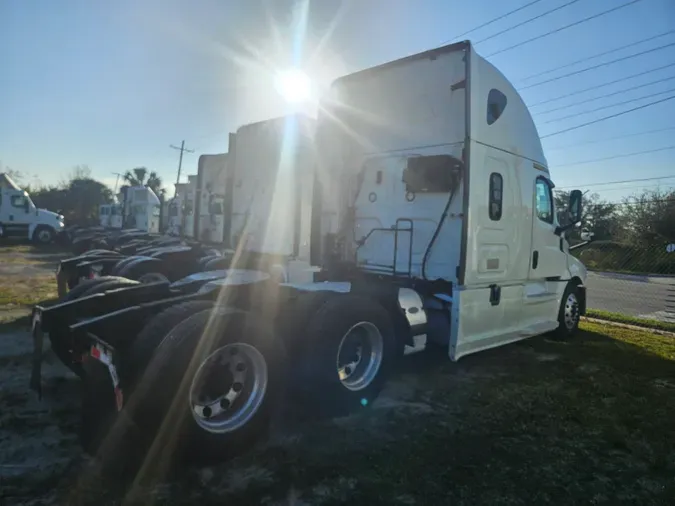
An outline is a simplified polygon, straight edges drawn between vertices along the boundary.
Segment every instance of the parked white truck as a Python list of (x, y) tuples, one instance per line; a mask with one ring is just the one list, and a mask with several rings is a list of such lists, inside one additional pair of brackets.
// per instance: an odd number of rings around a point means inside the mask
[(105, 229), (112, 229), (116, 230), (122, 228), (123, 215), (122, 217), (123, 206), (118, 203), (99, 205), (99, 225)]
[(183, 218), (184, 212), (183, 208), (184, 204), (184, 197), (187, 185), (186, 183), (179, 183), (175, 185), (175, 191), (174, 196), (165, 203), (166, 225), (165, 233), (174, 236), (181, 236), (183, 229)]
[[(225, 195), (229, 182), (231, 162), (229, 153), (200, 155), (198, 163), (198, 172), (196, 180), (196, 201), (200, 203), (196, 218), (198, 229), (197, 237), (204, 242), (222, 244), (225, 240), (225, 220), (229, 218), (225, 214)], [(234, 139), (231, 134), (230, 140)]]
[(275, 277), (281, 281), (311, 279), (310, 250), (311, 217), (316, 159), (314, 146), (315, 120), (301, 115), (289, 115), (242, 126), (238, 129), (234, 138), (234, 159), (230, 235), (230, 247), (242, 252), (257, 256), (260, 263), (273, 272)]
[[(99, 312), (89, 319), (76, 318), (67, 341), (83, 353), (88, 375), (83, 413), (86, 434), (105, 434), (118, 411), (127, 410), (121, 419), (138, 422), (130, 446), (142, 457), (144, 449), (171, 446), (171, 455), (204, 458), (220, 456), (251, 442), (265, 430), (279, 402), (300, 402), (314, 413), (342, 413), (369, 405), (375, 400), (398, 360), (407, 351), (437, 350), (454, 360), (479, 351), (548, 332), (562, 339), (574, 335), (586, 306), (586, 268), (570, 254), (564, 231), (581, 220), (581, 192), (572, 191), (568, 205), (569, 226), (558, 224), (550, 176), (534, 121), (513, 85), (465, 41), (429, 51), (337, 79), (320, 105), (314, 138), (316, 160), (311, 208), (297, 212), (297, 201), (307, 201), (302, 170), (285, 180), (278, 170), (275, 183), (265, 170), (252, 182), (262, 186), (248, 190), (234, 183), (235, 200), (262, 193), (267, 199), (252, 199), (262, 209), (232, 228), (244, 244), (262, 252), (292, 217), (308, 217), (311, 227), (290, 244), (307, 253), (320, 270), (307, 282), (274, 282), (267, 270), (237, 264), (189, 294), (183, 289), (196, 279), (189, 277), (173, 285), (130, 287), (33, 312), (37, 350), (42, 330), (59, 327), (45, 319), (75, 314), (75, 306)], [(144, 319), (150, 318), (132, 343), (129, 330)], [(259, 171), (253, 149), (246, 170)], [(268, 225), (254, 222), (258, 213), (274, 220)], [(135, 378), (143, 377), (143, 387), (136, 389)], [(257, 238), (245, 241), (251, 230)]]
[(161, 203), (154, 191), (146, 186), (140, 185), (141, 186), (124, 187), (118, 196), (119, 201), (123, 202), (123, 228), (131, 228), (141, 230), (153, 234), (159, 233)]
[(182, 208), (182, 226), (183, 236), (189, 238), (195, 238), (195, 202), (197, 186), (197, 175), (190, 175), (181, 197)]
[(58, 233), (64, 229), (64, 217), (57, 213), (43, 209), (36, 208), (28, 193), (19, 187), (7, 173), (0, 173), (0, 237), (11, 237), (27, 239), (38, 243), (45, 244), (52, 242)]

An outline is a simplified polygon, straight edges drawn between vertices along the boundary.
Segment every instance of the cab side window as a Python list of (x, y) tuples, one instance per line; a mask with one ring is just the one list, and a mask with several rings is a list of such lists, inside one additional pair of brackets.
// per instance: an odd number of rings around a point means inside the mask
[(507, 98), (502, 92), (496, 89), (491, 89), (488, 95), (487, 106), (487, 124), (491, 125), (497, 121), (503, 113), (507, 104)]
[(24, 197), (22, 196), (12, 196), (11, 199), (11, 205), (14, 207), (22, 209), (25, 208), (26, 202)]
[(495, 172), (490, 175), (489, 186), (489, 203), (488, 201), (489, 216), (491, 220), (496, 221), (500, 220), (502, 215), (503, 191), (503, 176), (499, 173)]
[(538, 178), (536, 182), (536, 205), (536, 212), (538, 219), (547, 223), (553, 224), (554, 213), (552, 189), (549, 182), (543, 178)]

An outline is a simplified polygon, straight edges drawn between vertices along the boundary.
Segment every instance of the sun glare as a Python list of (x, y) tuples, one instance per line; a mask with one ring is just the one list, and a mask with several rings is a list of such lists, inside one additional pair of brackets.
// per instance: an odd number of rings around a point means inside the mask
[(277, 91), (286, 102), (295, 103), (302, 102), (310, 99), (312, 88), (309, 77), (302, 71), (297, 69), (293, 69), (281, 72), (275, 77), (275, 86)]

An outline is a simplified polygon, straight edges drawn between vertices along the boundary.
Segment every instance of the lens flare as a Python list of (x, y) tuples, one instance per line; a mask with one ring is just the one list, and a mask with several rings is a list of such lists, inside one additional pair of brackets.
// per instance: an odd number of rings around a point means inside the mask
[(290, 103), (296, 103), (308, 100), (311, 96), (312, 88), (310, 79), (303, 71), (296, 69), (293, 69), (281, 72), (275, 77), (275, 87), (277, 91), (283, 99)]

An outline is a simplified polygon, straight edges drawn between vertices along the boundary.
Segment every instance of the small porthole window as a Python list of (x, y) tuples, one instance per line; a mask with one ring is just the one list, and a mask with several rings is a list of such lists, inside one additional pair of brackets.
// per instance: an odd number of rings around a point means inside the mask
[(503, 178), (501, 174), (497, 173), (493, 173), (490, 175), (489, 186), (489, 216), (491, 220), (496, 221), (500, 220), (502, 215), (503, 199)]
[(487, 124), (490, 125), (497, 121), (502, 114), (507, 104), (507, 98), (503, 93), (496, 89), (491, 89), (488, 95), (487, 106)]

